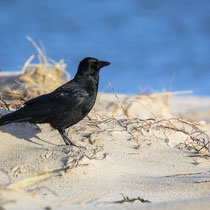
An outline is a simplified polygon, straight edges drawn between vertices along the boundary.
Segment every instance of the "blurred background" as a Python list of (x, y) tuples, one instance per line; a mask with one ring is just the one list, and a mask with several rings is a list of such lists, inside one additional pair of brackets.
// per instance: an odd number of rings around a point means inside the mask
[(113, 64), (101, 70), (100, 91), (109, 92), (113, 92), (109, 86), (109, 82), (113, 85), (117, 93), (135, 94), (141, 91), (151, 92), (152, 91), (161, 91), (164, 89), (168, 91), (175, 91), (192, 90), (194, 95), (210, 95), (210, 1), (188, 0), (122, 0), (118, 1), (108, 0), (79, 0), (75, 1), (59, 0), (22, 0), (18, 1), (14, 0), (0, 0), (0, 67), (2, 71), (16, 71), (21, 69), (25, 62), (36, 50), (26, 38), (26, 36), (30, 36), (36, 43), (43, 42), (48, 57), (56, 61), (63, 59), (67, 65), (67, 69), (70, 74), (74, 76), (79, 61), (85, 57), (90, 56), (109, 61)]

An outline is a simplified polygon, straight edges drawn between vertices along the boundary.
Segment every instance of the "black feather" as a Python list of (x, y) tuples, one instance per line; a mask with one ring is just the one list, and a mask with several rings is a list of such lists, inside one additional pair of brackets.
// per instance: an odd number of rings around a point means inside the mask
[(99, 61), (98, 59), (89, 57), (82, 60), (79, 65), (77, 73), (74, 78), (74, 79), (61, 86), (52, 92), (32, 99), (26, 102), (24, 107), (12, 113), (3, 116), (0, 120), (0, 126), (3, 125), (14, 122), (46, 123), (49, 123), (51, 126), (59, 131), (63, 139), (67, 145), (74, 145), (65, 133), (65, 129), (79, 122), (89, 113), (93, 106), (94, 106), (98, 90), (99, 74), (100, 69), (105, 66), (111, 63), (104, 61)]

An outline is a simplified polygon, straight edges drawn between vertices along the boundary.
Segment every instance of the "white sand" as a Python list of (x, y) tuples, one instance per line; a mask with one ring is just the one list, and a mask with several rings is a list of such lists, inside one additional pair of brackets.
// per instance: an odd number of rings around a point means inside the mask
[[(68, 129), (68, 134), (75, 143), (84, 147), (80, 149), (74, 147), (58, 146), (64, 143), (57, 131), (51, 129), (49, 125), (39, 125), (40, 130), (34, 125), (25, 123), (17, 124), (11, 124), (0, 127), (0, 138), (1, 142), (0, 153), (0, 183), (2, 187), (0, 191), (0, 206), (5, 209), (47, 209), (46, 207), (53, 209), (133, 209), (189, 209), (210, 209), (210, 167), (209, 154), (206, 152), (198, 156), (192, 151), (174, 148), (177, 144), (185, 142), (187, 135), (173, 130), (164, 130), (159, 123), (147, 132), (144, 128), (142, 134), (135, 130), (136, 126), (141, 125), (141, 121), (135, 121), (134, 116), (127, 120), (120, 106), (124, 107), (129, 115), (135, 115), (139, 118), (156, 118), (160, 119), (173, 117), (166, 99), (160, 96), (142, 98), (136, 97), (143, 105), (138, 106), (134, 103), (128, 105), (129, 100), (133, 101), (135, 97), (119, 96), (122, 105), (119, 105), (115, 96), (108, 94), (100, 94), (94, 110), (99, 115), (104, 115), (103, 120), (98, 116), (98, 121), (94, 121), (96, 115), (93, 111), (90, 115), (92, 119), (92, 123), (87, 119)], [(187, 113), (188, 106), (191, 102), (187, 100), (186, 106), (177, 99), (170, 101), (173, 114), (184, 110), (183, 114)], [(209, 133), (210, 126), (203, 124), (198, 128)], [(181, 123), (175, 124), (188, 131), (193, 128)], [(152, 202), (150, 203), (143, 203), (137, 200), (138, 197)], [(178, 103), (182, 104), (181, 111), (174, 109)], [(193, 102), (201, 103), (200, 99), (193, 98)], [(130, 198), (123, 202), (123, 195)], [(116, 120), (109, 117), (117, 114)], [(204, 106), (208, 108), (208, 103)]]
[[(111, 135), (103, 133), (99, 134), (95, 134), (94, 139), (98, 145), (104, 144), (104, 149), (96, 155), (97, 160), (91, 160), (84, 158), (77, 167), (59, 176), (51, 175), (49, 179), (39, 183), (28, 186), (26, 189), (34, 189), (36, 196), (35, 196), (14, 190), (10, 192), (2, 191), (2, 198), (9, 202), (4, 205), (10, 209), (22, 209), (23, 205), (28, 209), (49, 206), (53, 209), (64, 209), (71, 204), (75, 204), (74, 209), (98, 207), (100, 209), (105, 207), (120, 208), (142, 207), (146, 208), (163, 209), (163, 208), (170, 209), (174, 206), (180, 206), (191, 205), (191, 209), (200, 209), (191, 204), (195, 203), (203, 209), (207, 209), (207, 203), (210, 204), (210, 190), (210, 183), (195, 183), (204, 181), (210, 179), (209, 168), (209, 162), (198, 158), (189, 157), (191, 152), (175, 149), (160, 141), (155, 141), (148, 145), (148, 142), (142, 142), (140, 149), (135, 149), (135, 144), (127, 140), (128, 137), (126, 132), (113, 131)], [(72, 150), (64, 147), (58, 147), (52, 146), (37, 139), (36, 136), (41, 139), (50, 140), (51, 143), (59, 144), (63, 143), (56, 131), (50, 131), (49, 126), (41, 125), (42, 132), (38, 133), (34, 125), (23, 124), (12, 124), (1, 128), (1, 137), (2, 145), (0, 149), (1, 168), (9, 174), (1, 173), (1, 184), (15, 183), (28, 177), (32, 177), (47, 171), (57, 170), (67, 165), (66, 161), (76, 159), (80, 156), (81, 152), (76, 148)], [(115, 203), (123, 199), (121, 193), (130, 198), (135, 198), (140, 197), (151, 201), (152, 203), (119, 204)], [(92, 155), (91, 147), (87, 146), (88, 151), (84, 150), (87, 155)], [(71, 129), (72, 133), (81, 128), (78, 125)], [(40, 146), (30, 142), (26, 139), (42, 144)], [(108, 153), (106, 158), (103, 160), (103, 153)], [(114, 128), (107, 126), (108, 131)], [(181, 174), (194, 173), (191, 175), (181, 175)], [(15, 200), (15, 203), (10, 203), (9, 200)], [(199, 160), (199, 165), (194, 163)], [(87, 133), (91, 129), (86, 129)], [(15, 189), (14, 185), (10, 187)], [(77, 138), (82, 139), (79, 135)]]

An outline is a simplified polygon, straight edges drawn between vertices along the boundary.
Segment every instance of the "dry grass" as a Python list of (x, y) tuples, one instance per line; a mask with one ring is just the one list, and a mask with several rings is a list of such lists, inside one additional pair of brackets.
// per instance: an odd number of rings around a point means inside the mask
[[(44, 52), (44, 49), (42, 49), (29, 37), (27, 37), (29, 41), (33, 44), (37, 51), (39, 55), (32, 55), (25, 63), (22, 69), (20, 77), (18, 82), (20, 85), (20, 89), (15, 91), (14, 90), (6, 89), (0, 86), (0, 107), (6, 109), (15, 109), (20, 107), (24, 102), (24, 101), (37, 96), (48, 93), (52, 91), (56, 88), (63, 84), (70, 79), (70, 75), (66, 72), (65, 67), (63, 60), (56, 62), (48, 58)], [(40, 63), (31, 63), (36, 56)]]
[[(123, 119), (118, 119), (114, 117), (110, 118), (110, 117), (103, 117), (99, 116), (101, 117), (97, 119), (91, 119), (91, 121), (87, 121), (86, 124), (93, 127), (95, 126), (96, 130), (92, 132), (98, 133), (102, 132), (106, 132), (106, 130), (101, 129), (99, 125), (105, 124), (103, 125), (114, 124), (120, 126), (122, 131), (126, 131), (130, 136), (130, 141), (136, 142), (136, 149), (140, 148), (143, 141), (151, 142), (155, 140), (164, 141), (162, 142), (169, 143), (174, 139), (171, 138), (180, 138), (181, 143), (177, 143), (176, 147), (182, 149), (182, 148), (190, 150), (195, 152), (199, 154), (208, 154), (204, 157), (209, 157), (210, 151), (210, 136), (203, 130), (201, 125), (197, 122), (190, 120), (192, 119), (177, 118), (163, 119), (159, 120), (150, 118), (145, 120), (136, 118), (129, 118), (127, 117)], [(181, 134), (178, 137), (177, 134)], [(116, 131), (115, 129), (112, 131)], [(184, 137), (184, 141), (182, 140)]]
[(6, 110), (10, 111), (11, 110), (16, 110), (22, 106), (23, 106), (24, 102), (28, 99), (29, 99), (26, 95), (26, 97), (23, 95), (15, 91), (10, 90), (2, 88), (1, 87), (0, 94), (0, 108)]
[[(167, 119), (158, 119), (152, 111), (148, 110), (155, 118), (143, 119), (131, 117), (126, 113), (125, 109), (115, 91), (113, 86), (110, 85), (116, 98), (124, 114), (124, 118), (119, 119), (114, 117), (104, 117), (99, 115), (95, 112), (95, 119), (89, 119), (89, 124), (96, 127), (99, 130), (94, 132), (98, 133), (106, 131), (100, 128), (100, 124), (116, 124), (116, 123), (122, 127), (122, 130), (126, 131), (131, 137), (131, 140), (136, 143), (136, 148), (139, 149), (142, 141), (147, 140), (151, 142), (155, 140), (159, 140), (169, 144), (173, 137), (180, 138), (179, 143), (175, 146), (180, 149), (184, 148), (185, 149), (190, 150), (205, 158), (208, 159), (210, 158), (210, 137), (204, 129), (202, 124), (199, 123), (190, 119), (179, 117), (174, 117)], [(172, 93), (170, 93), (164, 92), (163, 95), (168, 95)], [(146, 96), (144, 97), (150, 97), (150, 95)], [(183, 138), (185, 139), (183, 142)]]

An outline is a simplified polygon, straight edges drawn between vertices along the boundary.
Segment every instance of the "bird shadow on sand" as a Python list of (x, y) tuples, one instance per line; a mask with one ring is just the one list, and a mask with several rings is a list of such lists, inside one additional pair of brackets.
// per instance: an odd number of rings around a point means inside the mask
[[(16, 138), (30, 142), (37, 145), (44, 146), (44, 144), (54, 145), (56, 145), (48, 141), (42, 139), (37, 136), (37, 134), (41, 132), (40, 128), (36, 125), (28, 123), (10, 123), (12, 124), (5, 125), (0, 127), (0, 132), (7, 133), (11, 134), (11, 135), (16, 137)], [(35, 140), (32, 140), (32, 138), (35, 138)]]

